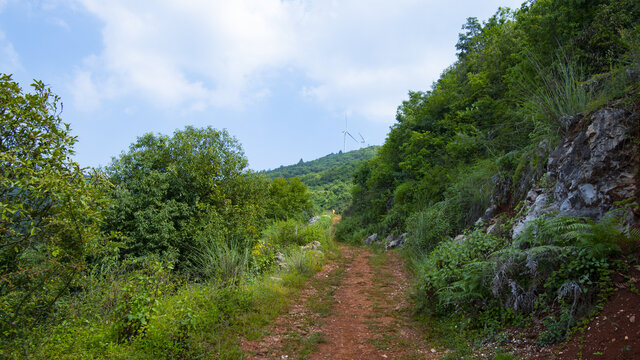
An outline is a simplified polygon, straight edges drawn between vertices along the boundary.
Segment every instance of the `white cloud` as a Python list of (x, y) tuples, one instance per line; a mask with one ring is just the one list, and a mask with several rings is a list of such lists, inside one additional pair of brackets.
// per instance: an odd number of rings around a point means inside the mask
[[(369, 117), (392, 121), (397, 106), (410, 89), (425, 89), (452, 60), (456, 30), (448, 37), (451, 27), (459, 29), (466, 16), (477, 15), (475, 0), (464, 1), (452, 8), (448, 2), (431, 0), (366, 1), (358, 0), (335, 1), (317, 0), (217, 0), (115, 0), (107, 2), (99, 0), (77, 0), (79, 4), (103, 22), (103, 51), (77, 71), (74, 86), (77, 100), (94, 107), (100, 104), (86, 99), (88, 93), (101, 100), (121, 96), (141, 95), (162, 106), (201, 110), (211, 107), (239, 107), (271, 96), (274, 89), (263, 74), (293, 67), (305, 76), (308, 83), (300, 89), (300, 94), (336, 110), (350, 110)], [(467, 9), (470, 13), (452, 21), (452, 15), (460, 16), (461, 9)]]
[(0, 71), (11, 74), (22, 70), (23, 67), (20, 61), (20, 58), (13, 45), (6, 37), (4, 32), (0, 31)]

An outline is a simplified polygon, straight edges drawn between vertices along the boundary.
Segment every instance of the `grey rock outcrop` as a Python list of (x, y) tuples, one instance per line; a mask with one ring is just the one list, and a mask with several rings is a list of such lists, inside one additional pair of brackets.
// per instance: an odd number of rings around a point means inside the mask
[[(529, 192), (525, 201), (528, 208), (526, 212), (514, 226), (512, 236), (517, 237), (524, 229), (529, 222), (543, 214), (552, 211), (558, 211), (565, 215), (586, 217), (598, 219), (613, 208), (615, 202), (640, 195), (639, 180), (640, 150), (637, 142), (632, 141), (632, 132), (637, 130), (640, 116), (618, 108), (604, 108), (587, 117), (582, 118), (563, 141), (549, 156), (545, 182), (546, 186), (536, 185)], [(635, 221), (639, 214), (631, 214), (631, 221)]]
[(321, 249), (322, 246), (320, 242), (318, 241), (313, 241), (308, 244), (302, 247), (303, 250), (317, 250)]
[(279, 268), (284, 268), (287, 266), (286, 259), (285, 255), (283, 253), (279, 252), (277, 252), (275, 257), (275, 261)]
[(370, 245), (376, 242), (378, 235), (379, 234), (375, 233), (371, 235), (364, 240), (365, 245)]
[(403, 245), (406, 240), (408, 233), (403, 233), (403, 234), (396, 238), (395, 238), (391, 235), (387, 238), (387, 242), (385, 244), (385, 249), (387, 250), (395, 248)]

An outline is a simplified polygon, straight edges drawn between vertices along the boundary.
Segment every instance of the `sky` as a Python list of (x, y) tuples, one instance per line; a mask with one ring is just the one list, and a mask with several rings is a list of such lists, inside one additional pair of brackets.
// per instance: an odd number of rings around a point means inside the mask
[(71, 125), (72, 134), (78, 137), (75, 159), (83, 166), (106, 166), (140, 136), (149, 132), (169, 135), (187, 125), (225, 129), (239, 140), (249, 161), (250, 168), (257, 171), (314, 159), (343, 150), (345, 125), (359, 142), (347, 138), (346, 151), (383, 143), (400, 104), (407, 99), (409, 91), (425, 91), (456, 58), (455, 43), (468, 16), (486, 20), (500, 7), (519, 8), (523, 0), (397, 0), (391, 1), (359, 0), (0, 0), (0, 73), (9, 73), (26, 91), (33, 79), (41, 80), (60, 96), (64, 105), (62, 120)]

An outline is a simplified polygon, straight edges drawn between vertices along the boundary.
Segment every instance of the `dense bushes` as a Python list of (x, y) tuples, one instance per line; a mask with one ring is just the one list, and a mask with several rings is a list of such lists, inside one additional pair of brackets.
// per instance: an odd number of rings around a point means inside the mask
[(3, 335), (2, 343), (20, 342), (24, 333), (44, 322), (56, 309), (57, 301), (66, 295), (70, 287), (76, 286), (78, 277), (86, 270), (85, 257), (96, 252), (101, 245), (100, 240), (103, 236), (99, 228), (107, 201), (105, 179), (98, 174), (82, 169), (70, 159), (76, 139), (69, 134), (69, 127), (60, 120), (61, 105), (58, 98), (40, 82), (33, 83), (33, 93), (25, 93), (8, 75), (0, 75), (0, 270), (2, 274), (0, 281), (0, 331)]
[[(472, 314), (475, 321), (487, 321), (493, 314), (507, 311), (512, 317), (503, 317), (502, 321), (512, 321), (515, 315), (546, 315), (550, 312), (558, 312), (564, 323), (564, 328), (552, 330), (555, 339), (560, 341), (579, 316), (585, 315), (595, 301), (598, 288), (607, 282), (616, 262), (611, 259), (611, 255), (619, 254), (621, 245), (637, 242), (640, 238), (638, 231), (621, 229), (616, 226), (619, 220), (613, 213), (596, 223), (588, 219), (548, 215), (534, 220), (515, 241), (487, 234), (484, 230), (478, 229), (466, 234), (461, 238), (443, 241), (418, 264), (417, 299), (423, 308), (436, 310), (440, 315), (463, 314)], [(540, 339), (548, 343), (547, 335)], [(487, 327), (486, 322), (475, 326)]]
[(269, 199), (266, 205), (266, 216), (271, 219), (280, 220), (291, 219), (296, 218), (300, 220), (310, 218), (313, 213), (313, 206), (311, 202), (311, 197), (306, 187), (299, 178), (293, 178), (289, 179), (281, 178), (274, 178), (269, 186)]
[[(87, 273), (82, 282), (82, 290), (73, 296), (65, 299), (64, 313), (56, 314), (62, 321), (55, 325), (37, 329), (31, 335), (40, 337), (26, 348), (32, 357), (45, 359), (106, 359), (188, 359), (212, 356), (212, 352), (219, 358), (240, 359), (245, 358), (238, 345), (239, 337), (257, 331), (271, 320), (288, 301), (288, 294), (302, 285), (307, 278), (322, 265), (325, 256), (331, 256), (331, 218), (309, 226), (298, 224), (299, 228), (315, 235), (313, 239), (322, 242), (320, 251), (303, 250), (296, 243), (281, 243), (274, 245), (272, 253), (283, 252), (285, 266), (281, 268), (272, 260), (261, 268), (252, 265), (263, 256), (263, 249), (257, 247), (248, 255), (244, 249), (231, 246), (220, 249), (213, 248), (204, 250), (202, 255), (203, 263), (201, 269), (206, 272), (206, 281), (194, 282), (175, 272), (167, 262), (154, 256), (117, 262), (105, 272)], [(272, 225), (272, 231), (283, 233), (288, 229), (277, 229)], [(258, 243), (267, 244), (270, 238), (265, 236)]]
[[(340, 228), (356, 223), (364, 227), (363, 233), (400, 233), (416, 226), (406, 219), (415, 219), (418, 213), (437, 213), (427, 209), (445, 200), (439, 207), (452, 210), (443, 216), (450, 226), (437, 232), (452, 235), (473, 224), (482, 213), (482, 208), (499, 185), (492, 176), (499, 174), (500, 181), (513, 187), (512, 192), (503, 197), (511, 208), (525, 196), (528, 187), (538, 180), (540, 165), (545, 163), (546, 153), (553, 147), (576, 113), (591, 109), (616, 96), (622, 96), (638, 82), (632, 78), (638, 63), (640, 7), (634, 2), (626, 0), (593, 1), (588, 3), (558, 0), (528, 2), (515, 11), (501, 9), (483, 24), (473, 17), (469, 19), (457, 44), (458, 60), (444, 71), (429, 91), (411, 92), (398, 109), (396, 120), (380, 153), (355, 172), (351, 205)], [(338, 230), (344, 240), (352, 238), (352, 231)], [(501, 161), (510, 156), (509, 165)]]
[[(225, 131), (187, 127), (170, 136), (145, 134), (101, 172), (87, 172), (70, 159), (76, 139), (69, 135), (69, 126), (61, 122), (59, 99), (39, 82), (34, 83), (34, 94), (24, 94), (10, 76), (2, 75), (0, 82), (0, 237), (0, 332), (0, 355), (13, 358), (194, 358), (210, 352), (212, 346), (230, 352), (229, 357), (242, 357), (236, 344), (229, 341), (228, 334), (257, 328), (286, 301), (284, 295), (317, 270), (332, 247), (330, 236), (332, 220), (324, 216), (312, 226), (305, 223), (311, 215), (310, 196), (305, 185), (296, 179), (271, 181), (250, 171), (239, 143)], [(323, 250), (305, 250), (300, 246), (318, 240)], [(281, 283), (268, 280), (275, 271), (283, 279)]]
[(147, 134), (139, 138), (130, 148), (128, 153), (124, 153), (105, 169), (116, 189), (112, 192), (114, 201), (107, 214), (104, 229), (108, 231), (117, 231), (130, 239), (125, 253), (137, 256), (156, 254), (174, 258), (180, 268), (184, 268), (193, 262), (194, 252), (213, 243), (242, 242), (241, 247), (250, 247), (258, 235), (265, 217), (269, 183), (246, 170), (247, 161), (238, 142), (225, 131), (218, 131), (211, 128), (199, 129), (188, 127), (169, 136)]

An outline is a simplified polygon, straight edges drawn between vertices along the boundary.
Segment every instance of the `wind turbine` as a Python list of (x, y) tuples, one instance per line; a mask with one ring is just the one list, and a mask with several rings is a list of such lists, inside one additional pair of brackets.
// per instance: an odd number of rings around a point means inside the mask
[(358, 140), (357, 140), (348, 132), (347, 119), (346, 112), (345, 115), (345, 129), (343, 132), (343, 153), (346, 152), (346, 139), (347, 135), (352, 138), (355, 142), (358, 142)]
[(364, 146), (365, 144), (365, 140), (361, 133), (358, 133), (361, 139), (361, 141), (360, 141), (362, 145), (360, 146)]

